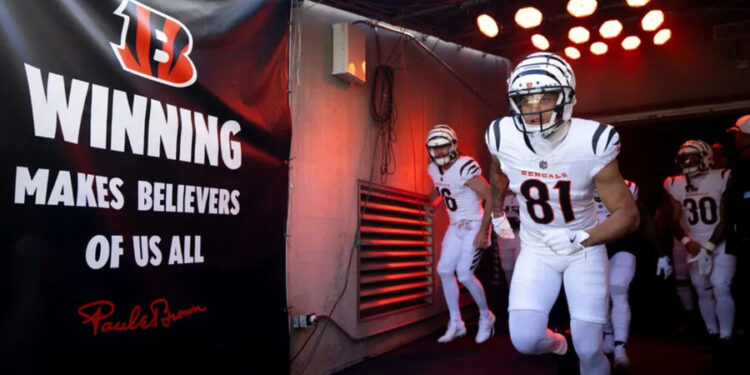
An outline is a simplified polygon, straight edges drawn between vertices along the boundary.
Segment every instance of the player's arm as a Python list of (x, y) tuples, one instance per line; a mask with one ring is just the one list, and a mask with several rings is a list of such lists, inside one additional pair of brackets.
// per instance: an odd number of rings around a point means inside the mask
[(670, 193), (665, 193), (665, 197), (664, 200), (667, 201), (668, 209), (670, 213), (669, 217), (671, 218), (670, 226), (675, 239), (681, 242), (685, 247), (688, 253), (693, 256), (697, 255), (700, 250), (701, 245), (691, 239), (688, 232), (686, 232), (681, 223), (683, 212), (680, 204)]
[(717, 244), (721, 243), (725, 238), (725, 205), (727, 194), (725, 190), (721, 197), (719, 207), (719, 219), (718, 223), (713, 232), (708, 242), (700, 244), (702, 248), (704, 248), (710, 252), (714, 251)]
[(430, 203), (425, 206), (426, 211), (428, 216), (430, 217), (434, 217), (436, 207), (440, 204), (442, 200), (442, 196), (437, 193), (437, 188), (433, 189), (430, 196)]
[(636, 201), (635, 203), (639, 213), (640, 219), (640, 224), (639, 228), (642, 236), (647, 244), (653, 248), (656, 252), (658, 257), (668, 256), (660, 241), (657, 233), (655, 221), (650, 215), (644, 205), (640, 201)]
[(493, 207), (492, 193), (489, 185), (482, 175), (477, 175), (468, 180), (465, 184), (476, 193), (483, 201), (484, 212), (481, 223), (480, 229), (474, 244), (475, 248), (483, 248), (488, 246), (488, 230), (491, 217), (490, 217)]
[(598, 190), (603, 203), (611, 213), (607, 220), (593, 228), (587, 231), (589, 238), (582, 242), (581, 245), (590, 246), (606, 243), (621, 237), (636, 230), (639, 224), (639, 213), (631, 194), (621, 174), (616, 160), (613, 160), (600, 170), (594, 177), (594, 181)]
[(504, 199), (508, 186), (509, 181), (507, 176), (502, 171), (500, 162), (497, 157), (493, 155), (490, 169), (490, 178), (492, 205), (493, 209), (492, 212), (494, 217), (499, 217), (504, 215)]

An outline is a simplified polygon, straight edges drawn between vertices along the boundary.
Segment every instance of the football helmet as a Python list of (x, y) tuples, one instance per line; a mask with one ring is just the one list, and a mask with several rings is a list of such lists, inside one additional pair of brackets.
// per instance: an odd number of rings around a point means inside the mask
[[(576, 80), (572, 69), (563, 58), (555, 54), (547, 52), (537, 52), (529, 55), (525, 58), (515, 67), (508, 80), (508, 94), (512, 116), (518, 130), (527, 133), (542, 132), (542, 135), (547, 136), (571, 118), (573, 107), (576, 102), (575, 93)], [(534, 107), (538, 108), (543, 106), (551, 108), (529, 112), (527, 107)], [(548, 122), (543, 122), (543, 115), (551, 111), (551, 116)], [(527, 121), (526, 117), (538, 115), (538, 121)], [(527, 111), (523, 112), (526, 106)]]
[(455, 161), (458, 157), (457, 140), (457, 136), (455, 132), (450, 126), (443, 124), (432, 126), (432, 129), (427, 133), (426, 146), (431, 159), (437, 166), (443, 166)]
[(699, 140), (688, 140), (680, 146), (675, 162), (685, 176), (692, 177), (709, 171), (713, 166), (713, 153), (711, 148), (705, 141)]

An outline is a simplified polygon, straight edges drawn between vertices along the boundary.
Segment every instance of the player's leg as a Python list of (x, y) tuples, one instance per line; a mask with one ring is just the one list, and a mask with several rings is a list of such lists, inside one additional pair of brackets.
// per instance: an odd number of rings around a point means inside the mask
[(450, 319), (446, 333), (437, 340), (440, 342), (448, 342), (452, 340), (456, 337), (462, 336), (466, 333), (466, 329), (461, 317), (459, 305), (459, 290), (455, 275), (456, 268), (460, 257), (461, 245), (461, 241), (457, 234), (457, 229), (455, 225), (450, 225), (444, 236), (442, 244), (441, 253), (437, 268), (441, 281), (446, 303), (450, 315)]
[(520, 251), (520, 238), (517, 232), (516, 237), (512, 239), (504, 239), (497, 236), (497, 240), (502, 268), (506, 279), (507, 285), (510, 285), (510, 281), (514, 270), (516, 260)]
[(719, 330), (716, 312), (716, 301), (712, 290), (712, 286), (708, 275), (700, 275), (698, 268), (698, 262), (694, 262), (688, 265), (691, 282), (695, 289), (698, 297), (698, 306), (706, 328), (707, 333), (710, 335), (718, 335)]
[(725, 244), (721, 243), (717, 248), (713, 260), (713, 264), (710, 279), (713, 289), (714, 296), (716, 300), (716, 310), (719, 326), (720, 338), (725, 339), (731, 338), (733, 330), (735, 311), (735, 304), (731, 292), (731, 282), (736, 269), (736, 260), (735, 256), (725, 253)]
[(488, 308), (484, 288), (474, 274), (474, 270), (481, 256), (481, 249), (474, 249), (473, 243), (476, 236), (479, 231), (480, 222), (471, 222), (471, 229), (459, 229), (459, 237), (461, 240), (461, 251), (456, 270), (458, 281), (462, 283), (470, 293), (478, 307), (480, 315), (479, 325), (476, 340), (479, 344), (485, 341), (494, 333), (494, 325), (495, 319), (494, 315)]
[(628, 299), (629, 295), (629, 286), (634, 276), (636, 264), (636, 259), (634, 255), (625, 251), (620, 251), (613, 256), (610, 260), (610, 291), (612, 302), (611, 318), (614, 334), (614, 349), (615, 356), (614, 360), (616, 366), (625, 366), (629, 365), (629, 359), (625, 348), (629, 334), (629, 328), (631, 320), (631, 310)]
[(515, 348), (523, 354), (539, 354), (552, 352), (560, 355), (565, 354), (567, 347), (567, 342), (564, 336), (547, 328), (548, 318), (549, 313), (559, 293), (562, 280), (562, 272), (546, 261), (554, 256), (543, 256), (528, 250), (522, 249), (516, 263), (509, 293), (509, 328), (511, 340)]
[(579, 358), (581, 375), (598, 374), (609, 374), (610, 369), (608, 360), (602, 350), (603, 328), (607, 320), (609, 305), (609, 284), (608, 280), (609, 268), (609, 261), (604, 246), (595, 246), (573, 255), (569, 265), (564, 272), (564, 285), (571, 317), (571, 332), (573, 343)]

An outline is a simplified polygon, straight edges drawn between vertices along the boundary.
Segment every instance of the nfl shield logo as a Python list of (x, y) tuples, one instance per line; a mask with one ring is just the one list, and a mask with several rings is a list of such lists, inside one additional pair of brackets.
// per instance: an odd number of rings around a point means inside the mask
[(547, 162), (545, 161), (540, 161), (539, 166), (542, 169), (546, 169), (548, 166)]

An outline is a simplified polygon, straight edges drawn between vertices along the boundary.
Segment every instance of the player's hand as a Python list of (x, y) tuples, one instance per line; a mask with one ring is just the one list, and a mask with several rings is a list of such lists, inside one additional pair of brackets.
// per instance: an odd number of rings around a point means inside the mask
[(505, 214), (499, 217), (492, 217), (492, 223), (495, 233), (499, 235), (502, 239), (514, 239), (515, 237), (513, 230)]
[(428, 204), (424, 206), (424, 208), (426, 212), (426, 216), (430, 219), (434, 218), (436, 209), (432, 204)]
[(477, 234), (473, 242), (473, 245), (474, 249), (483, 249), (488, 247), (490, 243), (490, 240), (488, 231), (482, 231), (480, 230)]
[(581, 243), (589, 238), (589, 234), (582, 230), (573, 231), (560, 228), (562, 229), (552, 229), (546, 230), (541, 240), (557, 255), (570, 255), (579, 252), (585, 248)]
[(705, 249), (701, 249), (696, 256), (690, 257), (687, 261), (688, 265), (690, 263), (697, 262), (699, 274), (705, 276), (711, 274), (712, 262), (712, 258)]
[(669, 278), (673, 271), (672, 267), (670, 263), (669, 257), (665, 255), (659, 258), (658, 257), (657, 266), (657, 270), (656, 275), (658, 276), (662, 274), (663, 272), (663, 276), (665, 280)]
[(691, 256), (695, 257), (700, 252), (701, 246), (699, 243), (691, 240), (685, 246), (687, 251)]

